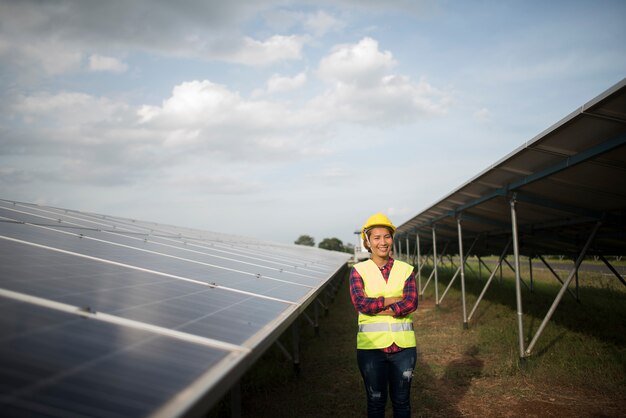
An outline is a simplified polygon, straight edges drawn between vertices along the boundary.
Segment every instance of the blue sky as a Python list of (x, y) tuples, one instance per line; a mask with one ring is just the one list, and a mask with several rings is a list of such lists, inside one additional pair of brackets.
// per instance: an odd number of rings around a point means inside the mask
[(622, 1), (283, 1), (69, 1), (0, 1), (0, 198), (11, 199), (161, 222), (288, 243), (305, 233), (319, 241), (330, 236), (354, 243), (354, 233), (369, 215), (382, 211), (401, 224), (626, 76), (626, 2)]

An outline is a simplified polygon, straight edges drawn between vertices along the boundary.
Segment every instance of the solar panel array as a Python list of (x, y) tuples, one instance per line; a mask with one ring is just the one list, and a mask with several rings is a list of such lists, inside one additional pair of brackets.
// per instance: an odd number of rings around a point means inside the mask
[(436, 226), (438, 253), (458, 254), (457, 217), (462, 220), (463, 236), (470, 240), (480, 237), (472, 253), (480, 255), (499, 254), (505, 247), (511, 235), (511, 214), (510, 201), (515, 199), (521, 240), (520, 251), (523, 255), (552, 254), (577, 255), (597, 221), (601, 220), (602, 224), (590, 251), (595, 254), (622, 255), (626, 252), (625, 228), (626, 208), (626, 78), (607, 90), (482, 172), (436, 203), (398, 227), (395, 237), (405, 243), (407, 239), (414, 250), (417, 233), (424, 251), (432, 250), (432, 227)]
[(3, 416), (171, 416), (189, 413), (197, 402), (266, 346), (268, 338), (306, 308), (328, 282), (345, 264), (350, 255), (308, 247), (272, 243), (246, 238), (5, 200), (0, 200), (0, 409)]

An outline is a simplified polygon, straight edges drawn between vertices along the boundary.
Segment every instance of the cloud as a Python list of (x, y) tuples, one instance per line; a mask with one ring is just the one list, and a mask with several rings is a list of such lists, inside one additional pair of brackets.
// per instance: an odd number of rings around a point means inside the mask
[(342, 29), (347, 25), (343, 21), (334, 16), (334, 15), (323, 10), (318, 10), (314, 12), (306, 12), (282, 9), (271, 10), (263, 14), (266, 23), (271, 29), (279, 31), (287, 31), (300, 30), (304, 32), (309, 33), (317, 37), (321, 37), (331, 32), (335, 32)]
[[(71, 91), (30, 93), (7, 98), (4, 120), (20, 126), (19, 134), (0, 136), (0, 157), (12, 155), (46, 156), (55, 161), (54, 168), (26, 167), (17, 178), (27, 178), (28, 173), (53, 181), (102, 185), (133, 184), (155, 176), (168, 181), (169, 186), (188, 185), (208, 193), (225, 194), (255, 193), (265, 184), (247, 181), (237, 174), (223, 175), (170, 174), (174, 168), (185, 167), (191, 159), (208, 162), (219, 171), (231, 164), (243, 164), (256, 167), (279, 163), (287, 165), (322, 156), (331, 156), (343, 149), (351, 139), (336, 136), (343, 127), (350, 124), (385, 127), (416, 122), (422, 118), (444, 114), (449, 106), (449, 94), (436, 88), (424, 80), (416, 82), (405, 76), (391, 73), (396, 64), (390, 51), (380, 51), (376, 39), (365, 38), (354, 44), (343, 44), (332, 49), (327, 56), (320, 59), (317, 73), (324, 85), (310, 85), (306, 71), (290, 76), (273, 74), (267, 82), (264, 95), (252, 94), (248, 97), (226, 85), (207, 80), (194, 80), (178, 83), (161, 103), (132, 105), (124, 100)], [(116, 59), (93, 55), (90, 62), (96, 67), (112, 70), (124, 64)], [(329, 167), (320, 174), (323, 179), (345, 180), (348, 172), (336, 167)], [(300, 88), (298, 100), (279, 95)], [(302, 99), (305, 84), (310, 97)], [(196, 168), (202, 173), (202, 163), (196, 163)]]
[(365, 87), (380, 81), (396, 64), (390, 51), (380, 52), (378, 49), (378, 42), (371, 38), (365, 38), (356, 44), (344, 44), (335, 46), (329, 55), (322, 59), (317, 73), (321, 79), (331, 82), (347, 84), (352, 84)]
[[(238, 2), (190, 1), (174, 4), (141, 0), (130, 2), (114, 0), (90, 4), (74, 0), (63, 0), (55, 2), (40, 2), (31, 0), (16, 2), (0, 2), (0, 55), (3, 67), (10, 68), (17, 74), (27, 71), (30, 77), (42, 77), (80, 71), (83, 57), (89, 57), (87, 70), (122, 72), (127, 70), (126, 64), (111, 56), (120, 51), (132, 50), (173, 57), (189, 57), (205, 60), (219, 60), (253, 66), (265, 65), (284, 60), (296, 60), (301, 58), (303, 45), (309, 40), (308, 36), (273, 34), (260, 39), (243, 35), (238, 29), (240, 24), (270, 5), (260, 1)], [(98, 51), (110, 51), (106, 55)]]
[(127, 71), (128, 67), (126, 64), (116, 58), (112, 57), (102, 56), (103, 55), (92, 54), (89, 58), (89, 69), (92, 71), (100, 72), (98, 71), (107, 72), (122, 73)]
[(253, 92), (253, 96), (260, 96), (264, 94), (272, 94), (292, 91), (299, 89), (305, 85), (307, 81), (307, 75), (304, 71), (292, 77), (284, 76), (277, 74), (272, 75), (268, 81), (265, 90), (260, 89)]
[(329, 109), (339, 118), (347, 122), (382, 125), (413, 122), (421, 118), (442, 115), (446, 113), (452, 99), (450, 94), (436, 88), (423, 79), (416, 83), (406, 76), (392, 74), (391, 71), (396, 63), (389, 51), (381, 52), (378, 48), (378, 42), (371, 38), (365, 38), (356, 44), (345, 44), (334, 47), (329, 55), (321, 60), (317, 73), (320, 78), (328, 83), (332, 87), (312, 102), (318, 107)]
[(246, 37), (236, 43), (228, 44), (228, 47), (221, 46), (215, 48), (205, 47), (203, 52), (206, 52), (206, 56), (220, 59), (224, 61), (254, 66), (267, 65), (278, 61), (289, 60), (296, 60), (301, 58), (303, 45), (309, 38), (305, 36), (298, 36), (294, 35), (288, 36), (274, 35), (263, 41), (256, 40), (249, 37)]

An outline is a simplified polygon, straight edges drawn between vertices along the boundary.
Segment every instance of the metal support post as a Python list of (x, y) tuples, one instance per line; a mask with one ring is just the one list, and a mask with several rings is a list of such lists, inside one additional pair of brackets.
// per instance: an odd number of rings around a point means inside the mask
[(481, 282), (482, 280), (482, 267), (481, 265), (482, 261), (479, 256), (477, 256), (478, 262), (478, 277)]
[(534, 290), (533, 279), (533, 272), (532, 257), (530, 257), (528, 258), (529, 264), (529, 272), (530, 286), (530, 290), (532, 294)]
[(422, 297), (421, 280), (421, 269), (422, 267), (421, 262), (420, 245), (419, 234), (416, 234), (416, 245), (417, 259), (418, 275), (417, 273), (418, 279), (418, 295)]
[(410, 252), (409, 239), (408, 235), (407, 233), (406, 242), (406, 262), (408, 263), (410, 259), (410, 255), (409, 250)]
[(241, 418), (242, 409), (241, 406), (241, 385), (239, 380), (231, 387), (230, 392), (231, 416), (233, 418)]
[[(547, 262), (541, 255), (538, 255), (538, 257), (542, 262), (548, 269), (557, 280), (563, 285), (564, 282), (562, 280), (556, 272)], [(575, 298), (576, 300), (576, 296), (572, 291), (572, 290), (568, 288), (567, 290), (571, 296)]]
[(315, 336), (319, 336), (319, 306), (317, 303), (313, 303), (314, 313), (314, 322)]
[(436, 305), (438, 308), (438, 283), (437, 262), (436, 240), (436, 230), (435, 225), (432, 226), (433, 248), (434, 275), (435, 281), (435, 297)]
[(402, 257), (402, 241), (399, 241), (398, 244), (399, 248), (398, 251), (397, 256), (400, 260)]
[[(504, 261), (509, 267), (513, 273), (516, 273), (516, 268), (510, 264), (506, 259), (505, 257)], [(521, 277), (521, 272), (520, 274), (520, 278), (521, 284), (523, 284), (527, 289), (531, 290), (531, 289), (525, 282)]]
[(292, 325), (292, 337), (293, 359), (293, 364), (295, 373), (299, 375), (300, 369), (299, 344), (299, 318), (296, 318)]
[[(478, 257), (479, 263), (479, 265), (481, 265), (485, 267), (487, 271), (491, 274), (492, 272), (491, 270), (480, 257)], [(510, 244), (510, 239), (507, 243), (507, 249)], [(496, 265), (496, 269), (498, 268)]]
[[(468, 326), (466, 310), (465, 289), (465, 261), (463, 253), (462, 236), (461, 218), (457, 218), (457, 223), (459, 246), (459, 250), (460, 264), (459, 268), (461, 273), (461, 288), (462, 298), (463, 320), (463, 325), (464, 329), (468, 329)], [(476, 238), (474, 242), (478, 241)]]
[(515, 282), (516, 294), (517, 316), (518, 334), (519, 350), (520, 360), (525, 358), (524, 344), (523, 321), (522, 301), (521, 294), (521, 283), (519, 265), (519, 252), (518, 235), (515, 202), (515, 196), (510, 200), (512, 230), (515, 268)]
[(626, 281), (621, 275), (610, 263), (603, 255), (598, 256), (605, 264), (614, 275), (621, 281), (624, 286), (626, 286)]
[(323, 307), (325, 314), (326, 318), (328, 316), (329, 312), (328, 306), (323, 303), (320, 299), (321, 298), (318, 298), (316, 299), (320, 306), (321, 305)]
[(598, 230), (601, 225), (601, 221), (598, 221), (594, 227), (588, 239), (580, 253), (574, 267), (565, 281), (544, 319), (526, 350), (526, 355), (530, 355), (531, 352), (538, 339), (546, 326), (561, 300), (566, 290), (583, 260)]

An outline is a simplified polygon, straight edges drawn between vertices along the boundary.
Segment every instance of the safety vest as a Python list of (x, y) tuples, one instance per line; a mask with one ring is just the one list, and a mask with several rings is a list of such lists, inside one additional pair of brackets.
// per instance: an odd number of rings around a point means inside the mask
[[(359, 313), (358, 320), (357, 349), (380, 349), (388, 347), (394, 343), (400, 347), (404, 348), (417, 346), (413, 326), (412, 314), (396, 318), (389, 315), (371, 315)], [(413, 270), (413, 266), (395, 259), (387, 283), (384, 279), (382, 273), (376, 264), (371, 259), (363, 262), (355, 264), (354, 267), (363, 279), (365, 293), (371, 298), (382, 297), (402, 297), (405, 282)]]

